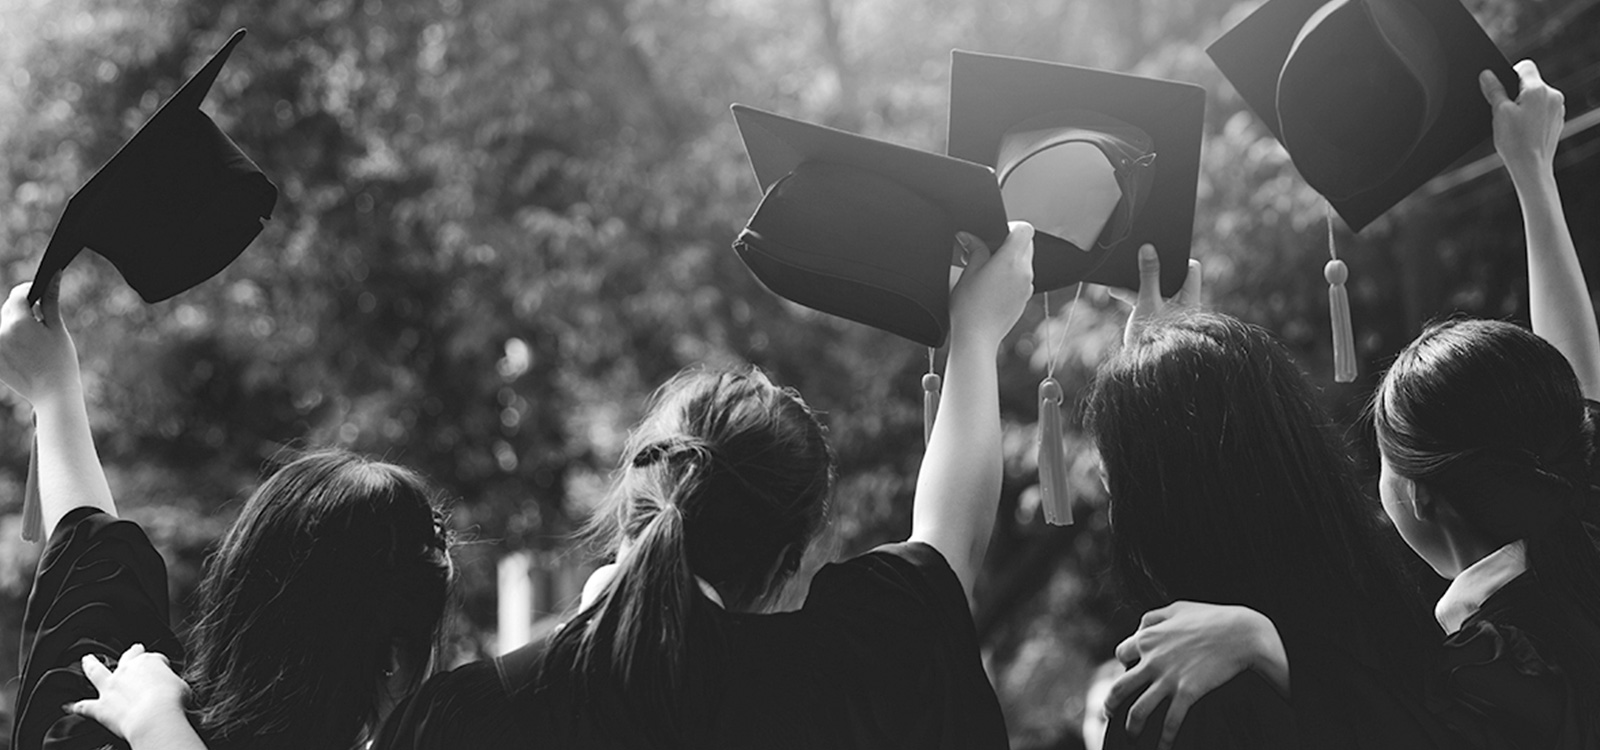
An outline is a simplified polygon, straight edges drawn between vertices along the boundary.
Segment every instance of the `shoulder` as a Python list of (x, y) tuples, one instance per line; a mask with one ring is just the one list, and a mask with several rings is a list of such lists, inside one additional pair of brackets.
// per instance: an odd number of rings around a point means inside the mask
[(1501, 738), (1515, 742), (1531, 741), (1529, 747), (1566, 747), (1562, 738), (1576, 730), (1577, 717), (1594, 713), (1593, 706), (1584, 708), (1580, 689), (1558, 657), (1563, 652), (1558, 635), (1541, 632), (1547, 620), (1538, 613), (1513, 613), (1501, 607), (1486, 608), (1448, 638), (1441, 649), (1437, 707), (1458, 734), (1468, 737)]
[(1298, 730), (1307, 747), (1414, 748), (1452, 747), (1450, 733), (1426, 702), (1426, 681), (1438, 640), (1415, 645), (1417, 653), (1411, 658), (1395, 658), (1390, 650), (1376, 647), (1375, 641), (1396, 634), (1359, 622), (1335, 620), (1334, 624), (1305, 621), (1278, 622), (1290, 665), (1294, 712)]
[[(1185, 716), (1173, 745), (1178, 750), (1189, 748), (1253, 748), (1298, 746), (1296, 719), (1289, 703), (1261, 675), (1247, 670), (1199, 699)], [(1128, 748), (1156, 748), (1170, 703), (1169, 699), (1162, 702), (1146, 721), (1146, 730), (1136, 737), (1130, 737), (1124, 728), (1131, 701), (1109, 719), (1104, 747), (1108, 750)]]
[(48, 746), (78, 747), (75, 737), (97, 737), (104, 733), (94, 722), (64, 715), (62, 704), (94, 696), (94, 690), (82, 673), (78, 662), (89, 653), (112, 661), (135, 642), (168, 656), (180, 668), (185, 653), (170, 628), (165, 564), (141, 528), (131, 521), (118, 519), (94, 508), (75, 508), (58, 523), (41, 558), (23, 618), (21, 677), (17, 695), (14, 737), (18, 747), (38, 747), (42, 743), (62, 741)]
[(483, 741), (486, 737), (503, 734), (504, 725), (509, 722), (507, 695), (496, 672), (493, 661), (475, 661), (431, 677), (411, 696), (398, 705), (379, 729), (373, 748), (399, 750), (480, 746), (492, 745)]
[[(94, 637), (123, 648), (137, 641), (176, 660), (182, 659), (168, 628), (169, 608), (165, 564), (139, 525), (131, 521), (117, 519), (93, 508), (77, 508), (59, 523), (40, 562), (24, 616), (24, 649), (30, 666), (37, 660), (42, 668), (61, 665), (57, 658), (71, 643), (85, 637)], [(159, 649), (157, 641), (172, 641)]]
[(978, 638), (961, 584), (939, 551), (923, 542), (905, 542), (880, 546), (856, 557), (826, 566), (814, 577), (802, 613), (811, 631), (807, 645), (813, 658), (810, 669), (827, 671), (839, 689), (822, 701), (838, 722), (853, 727), (857, 737), (876, 737), (889, 726), (906, 746), (1005, 747), (1006, 733), (997, 698), (983, 667)]
[(930, 615), (940, 621), (965, 621), (970, 628), (971, 616), (959, 580), (942, 555), (932, 546), (919, 542), (902, 542), (879, 546), (859, 556), (825, 566), (814, 576), (804, 609), (814, 612), (829, 610), (844, 613), (863, 613), (912, 626), (928, 623)]
[(165, 564), (138, 523), (112, 516), (96, 508), (80, 507), (69, 512), (57, 525), (41, 557), (29, 603), (43, 603), (56, 597), (70, 584), (84, 579), (91, 564), (102, 563), (127, 568), (135, 577), (131, 582), (152, 593), (159, 592), (163, 606), (166, 598)]

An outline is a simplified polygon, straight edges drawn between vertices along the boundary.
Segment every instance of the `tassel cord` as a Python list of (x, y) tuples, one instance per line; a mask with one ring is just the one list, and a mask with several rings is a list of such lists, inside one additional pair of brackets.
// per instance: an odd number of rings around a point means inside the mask
[(1349, 271), (1345, 263), (1338, 258), (1333, 225), (1333, 212), (1330, 204), (1325, 204), (1330, 261), (1325, 265), (1324, 276), (1329, 285), (1330, 319), (1333, 341), (1334, 380), (1341, 383), (1353, 382), (1357, 375), (1356, 357), (1349, 299), (1346, 287)]
[[(1062, 411), (1064, 392), (1055, 375), (1058, 358), (1057, 339), (1046, 330), (1047, 376), (1039, 385), (1039, 429), (1038, 460), (1041, 502), (1046, 522), (1055, 525), (1069, 525), (1073, 523), (1072, 499), (1066, 462)], [(1062, 340), (1060, 349), (1065, 349), (1065, 338), (1070, 328), (1084, 286), (1079, 282), (1059, 336)], [(1049, 299), (1046, 293), (1045, 300), (1046, 321), (1049, 321)]]
[(926, 446), (930, 440), (938, 409), (942, 384), (942, 379), (937, 373), (933, 372), (935, 365), (935, 349), (930, 346), (928, 350), (929, 364), (929, 371), (922, 377), (922, 384), (924, 392), (924, 440)]

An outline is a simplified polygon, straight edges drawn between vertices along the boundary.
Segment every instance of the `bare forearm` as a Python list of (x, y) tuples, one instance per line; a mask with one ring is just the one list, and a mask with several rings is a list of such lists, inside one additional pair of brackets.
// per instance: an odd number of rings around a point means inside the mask
[(150, 737), (137, 742), (130, 742), (131, 750), (208, 750), (205, 744), (196, 733), (186, 725), (181, 729), (176, 729), (169, 735), (162, 735)]
[(143, 719), (137, 732), (126, 738), (132, 750), (207, 750), (206, 746), (180, 710), (171, 712), (162, 712), (162, 716)]
[(190, 725), (186, 722), (176, 723), (149, 732), (144, 736), (130, 742), (131, 750), (207, 750), (207, 747)]
[(995, 517), (1002, 474), (996, 357), (998, 342), (970, 338), (953, 330), (944, 387), (935, 424), (917, 481), (912, 538), (930, 543), (946, 557), (970, 597), (976, 573), (986, 552)]
[(38, 479), (44, 530), (48, 537), (67, 513), (77, 507), (93, 506), (115, 515), (115, 505), (92, 439), (86, 408), (79, 388), (72, 388), (39, 403), (35, 411), (38, 458)]
[(1552, 170), (1547, 168), (1513, 173), (1524, 220), (1527, 245), (1532, 329), (1563, 353), (1572, 365), (1588, 398), (1600, 398), (1600, 331), (1589, 292), (1563, 210)]

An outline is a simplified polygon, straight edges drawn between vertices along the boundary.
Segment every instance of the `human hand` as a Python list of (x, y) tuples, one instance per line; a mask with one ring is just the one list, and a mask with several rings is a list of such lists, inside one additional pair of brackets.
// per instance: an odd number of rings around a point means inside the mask
[(1137, 696), (1127, 715), (1126, 728), (1130, 736), (1138, 736), (1150, 714), (1167, 698), (1171, 698), (1158, 746), (1162, 750), (1172, 746), (1187, 711), (1202, 697), (1248, 668), (1258, 668), (1286, 694), (1288, 690), (1287, 656), (1273, 623), (1262, 614), (1245, 607), (1180, 601), (1145, 614), (1137, 631), (1117, 646), (1116, 657), (1130, 668), (1112, 687), (1105, 705), (1109, 715)]
[(952, 291), (950, 303), (953, 334), (977, 337), (996, 346), (1019, 319), (1032, 292), (1033, 227), (1025, 222), (1010, 222), (1010, 233), (999, 249), (992, 254), (981, 240), (967, 233), (958, 234), (958, 239), (969, 252), (967, 266)]
[(44, 296), (39, 305), (40, 317), (36, 318), (27, 300), (30, 284), (17, 285), (0, 308), (0, 380), (37, 407), (52, 399), (81, 397), (81, 383), (77, 357), (72, 340), (59, 315), (59, 280)]
[(1139, 288), (1135, 294), (1126, 290), (1107, 288), (1111, 296), (1131, 306), (1132, 310), (1124, 331), (1124, 345), (1131, 343), (1146, 325), (1168, 307), (1199, 306), (1201, 302), (1202, 269), (1199, 260), (1190, 259), (1184, 283), (1180, 291), (1169, 300), (1163, 301), (1160, 295), (1160, 264), (1159, 257), (1153, 245), (1145, 244), (1139, 248), (1138, 255), (1140, 279)]
[(1501, 82), (1492, 72), (1486, 70), (1479, 73), (1480, 87), (1492, 110), (1495, 147), (1515, 182), (1537, 175), (1539, 170), (1553, 170), (1553, 159), (1558, 146), (1565, 115), (1563, 94), (1544, 82), (1533, 60), (1522, 60), (1513, 67), (1520, 77), (1520, 91), (1515, 100), (1509, 98)]
[(165, 744), (160, 738), (180, 736), (193, 731), (183, 710), (189, 687), (171, 668), (167, 659), (163, 654), (144, 651), (143, 645), (135, 644), (122, 655), (114, 672), (109, 669), (94, 655), (84, 655), (82, 664), (85, 674), (98, 692), (98, 698), (81, 700), (64, 706), (68, 712), (93, 719), (136, 747), (156, 747)]

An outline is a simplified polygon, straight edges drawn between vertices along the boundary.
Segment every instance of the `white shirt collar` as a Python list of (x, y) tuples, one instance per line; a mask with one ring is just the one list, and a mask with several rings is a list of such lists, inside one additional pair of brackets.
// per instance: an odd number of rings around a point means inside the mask
[(1488, 598), (1509, 582), (1527, 570), (1525, 543), (1520, 539), (1504, 546), (1474, 563), (1456, 576), (1436, 605), (1435, 610), (1436, 619), (1448, 635), (1457, 632), (1471, 616), (1477, 612)]

